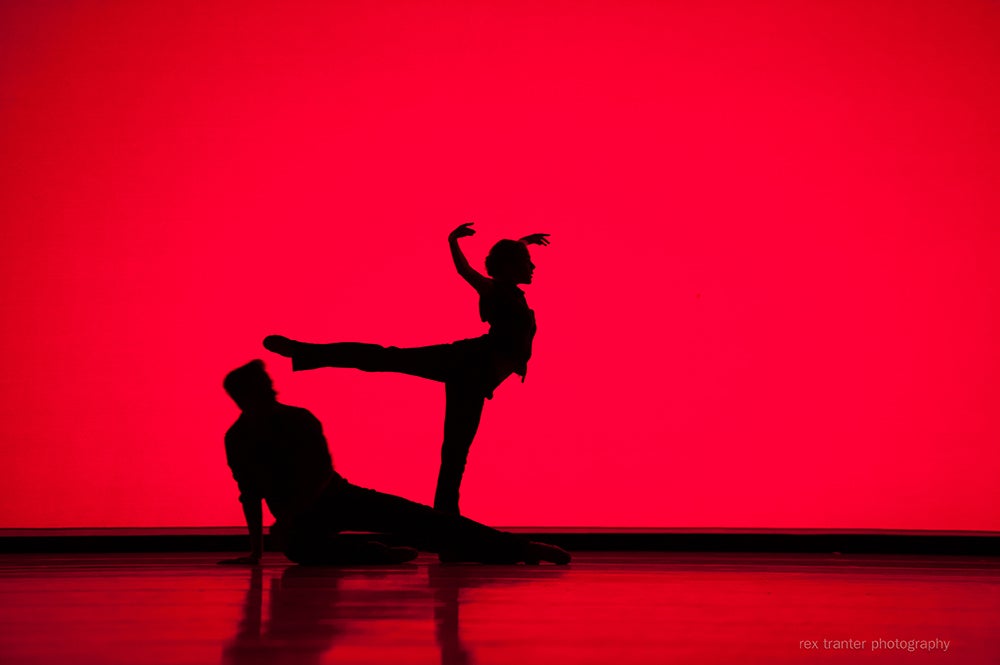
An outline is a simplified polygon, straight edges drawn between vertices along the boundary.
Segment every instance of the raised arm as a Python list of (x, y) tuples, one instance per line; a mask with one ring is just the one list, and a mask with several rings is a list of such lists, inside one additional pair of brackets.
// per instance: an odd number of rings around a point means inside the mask
[(456, 227), (448, 236), (449, 244), (453, 260), (457, 271), (479, 293), (489, 287), (491, 280), (471, 267), (460, 247), (458, 242), (460, 238), (475, 235), (471, 222)]
[(547, 239), (550, 234), (544, 233), (535, 233), (521, 238), (518, 240), (526, 245), (536, 244), (542, 246), (546, 246), (551, 242)]

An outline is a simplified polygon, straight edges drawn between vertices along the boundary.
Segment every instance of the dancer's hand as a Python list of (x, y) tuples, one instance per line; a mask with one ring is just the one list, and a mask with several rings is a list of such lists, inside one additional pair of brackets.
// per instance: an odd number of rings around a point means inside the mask
[(550, 244), (548, 237), (551, 234), (543, 233), (536, 233), (523, 237), (519, 241), (527, 245), (535, 244), (543, 246)]
[(449, 240), (456, 240), (460, 238), (474, 235), (477, 232), (472, 228), (473, 222), (469, 222), (461, 225), (454, 229), (449, 235)]
[(260, 557), (253, 555), (249, 555), (230, 559), (223, 560), (218, 562), (219, 565), (258, 565), (260, 562)]

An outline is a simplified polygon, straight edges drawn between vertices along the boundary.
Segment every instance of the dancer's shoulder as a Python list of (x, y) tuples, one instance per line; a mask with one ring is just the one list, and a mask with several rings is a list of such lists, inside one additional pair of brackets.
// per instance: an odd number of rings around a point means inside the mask
[(319, 423), (318, 418), (310, 411), (303, 407), (281, 404), (279, 413), (283, 418), (300, 422)]

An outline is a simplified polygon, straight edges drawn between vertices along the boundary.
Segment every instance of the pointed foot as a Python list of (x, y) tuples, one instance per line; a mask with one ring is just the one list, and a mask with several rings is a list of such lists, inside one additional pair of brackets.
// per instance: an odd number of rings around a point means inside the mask
[(264, 348), (279, 355), (291, 358), (295, 350), (296, 342), (286, 337), (278, 335), (270, 335), (264, 338), (263, 343)]

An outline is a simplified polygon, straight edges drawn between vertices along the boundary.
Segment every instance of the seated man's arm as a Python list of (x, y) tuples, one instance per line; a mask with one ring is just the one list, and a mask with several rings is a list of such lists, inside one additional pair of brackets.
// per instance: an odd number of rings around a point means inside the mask
[(241, 496), (241, 501), (250, 539), (251, 551), (248, 556), (227, 561), (234, 563), (258, 564), (263, 554), (263, 516), (261, 499)]
[(259, 563), (263, 553), (263, 522), (262, 497), (250, 478), (252, 474), (247, 472), (246, 463), (241, 457), (238, 445), (227, 436), (226, 443), (227, 460), (240, 490), (240, 500), (250, 539), (250, 555), (221, 561), (220, 564), (245, 564), (254, 565)]

